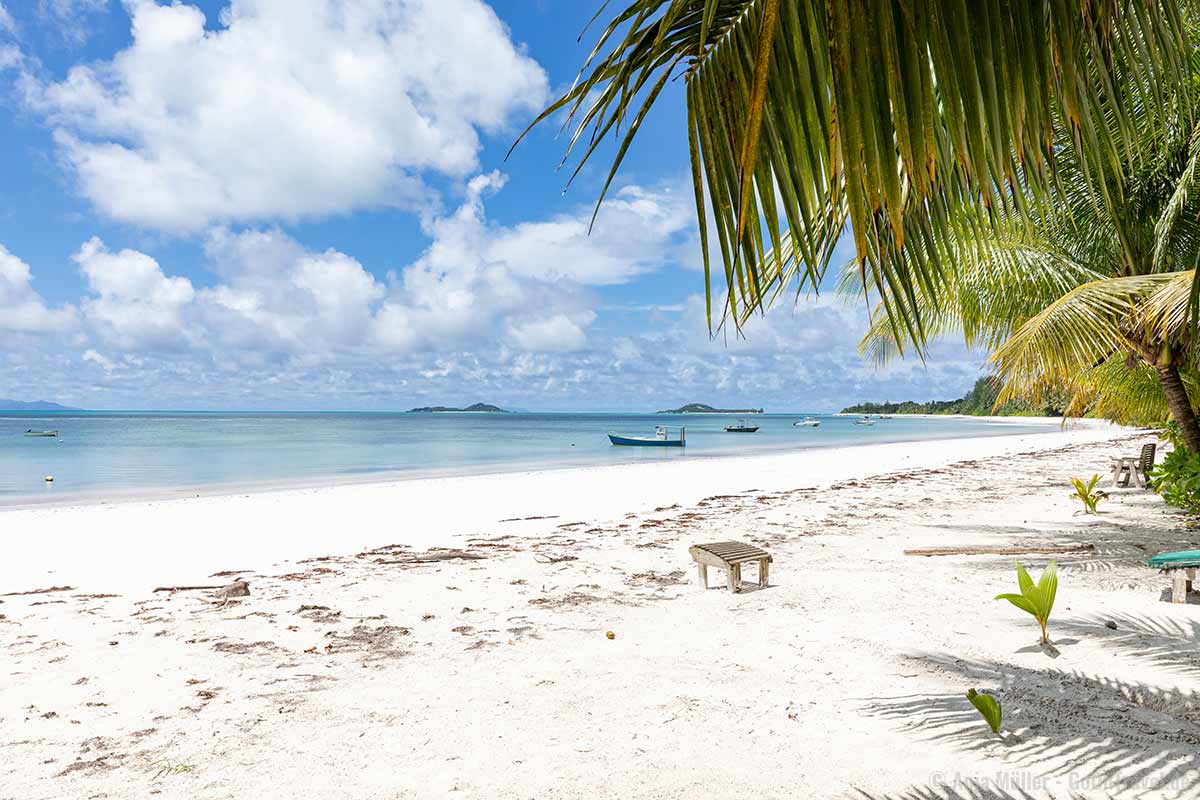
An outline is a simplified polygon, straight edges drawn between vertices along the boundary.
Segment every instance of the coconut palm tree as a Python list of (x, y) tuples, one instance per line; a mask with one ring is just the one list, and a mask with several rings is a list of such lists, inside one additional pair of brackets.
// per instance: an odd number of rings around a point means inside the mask
[[(990, 359), (1003, 382), (999, 401), (1021, 396), (1032, 400), (1044, 389), (1065, 387), (1071, 398), (1068, 413), (1089, 409), (1117, 419), (1175, 419), (1189, 449), (1200, 453), (1200, 427), (1186, 385), (1194, 382), (1196, 358), (1194, 343), (1195, 268), (1200, 255), (1200, 129), (1188, 116), (1167, 112), (1146, 125), (1117, 152), (1117, 163), (1094, 165), (1083, 155), (1086, 145), (1061, 135), (1055, 151), (1059, 203), (1042, 205), (1027, 215), (1000, 213), (979, 220), (976, 208), (965, 204), (939, 244), (938, 260), (955, 265), (940, 284), (916, 287), (910, 298), (925, 335), (963, 334), (967, 343), (994, 351)], [(886, 361), (919, 342), (913, 333), (892, 323), (880, 305), (862, 349), (878, 361)], [(1200, 51), (1190, 59), (1194, 72), (1162, 96), (1167, 108), (1184, 108), (1200, 95)], [(843, 291), (861, 293), (862, 283), (854, 270), (843, 281)]]
[[(687, 130), (706, 277), (709, 320), (740, 322), (782, 292), (817, 287), (847, 222), (853, 234), (861, 280), (882, 299), (886, 315), (919, 342), (925, 338), (914, 292), (944, 282), (947, 273), (937, 256), (961, 206), (1025, 218), (1057, 197), (1057, 143), (1062, 132), (1082, 147), (1084, 184), (1102, 197), (1109, 186), (1091, 178), (1105, 165), (1119, 174), (1132, 165), (1120, 160), (1141, 127), (1181, 111), (1162, 104), (1163, 92), (1185, 75), (1185, 26), (1178, 0), (624, 0), (602, 31), (576, 82), (533, 123), (568, 110), (569, 156), (578, 155), (574, 176), (610, 135), (617, 137), (616, 153), (601, 199), (649, 112), (677, 76), (686, 86)], [(726, 300), (715, 316), (712, 301), (721, 282)], [(709, 261), (710, 244), (721, 255), (719, 272)], [(1111, 91), (1121, 81), (1130, 91)]]

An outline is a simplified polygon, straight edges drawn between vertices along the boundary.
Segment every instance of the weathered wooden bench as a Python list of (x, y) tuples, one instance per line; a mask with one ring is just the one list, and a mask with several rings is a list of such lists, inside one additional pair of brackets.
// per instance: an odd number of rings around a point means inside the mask
[(1153, 442), (1143, 446), (1139, 456), (1135, 458), (1125, 457), (1114, 459), (1111, 465), (1114, 486), (1129, 486), (1131, 480), (1138, 488), (1143, 488), (1148, 484), (1150, 471), (1154, 466), (1156, 446)]
[(689, 553), (698, 566), (698, 574), (702, 587), (708, 589), (708, 567), (714, 567), (725, 570), (728, 588), (733, 592), (738, 591), (741, 581), (741, 565), (750, 562), (758, 562), (758, 583), (760, 587), (768, 587), (769, 573), (769, 565), (773, 558), (765, 551), (746, 543), (732, 541), (696, 545), (689, 548)]
[(1188, 593), (1192, 590), (1196, 575), (1197, 569), (1200, 565), (1200, 550), (1161, 553), (1147, 560), (1147, 565), (1158, 569), (1172, 577), (1172, 590), (1171, 599), (1172, 603), (1187, 603)]

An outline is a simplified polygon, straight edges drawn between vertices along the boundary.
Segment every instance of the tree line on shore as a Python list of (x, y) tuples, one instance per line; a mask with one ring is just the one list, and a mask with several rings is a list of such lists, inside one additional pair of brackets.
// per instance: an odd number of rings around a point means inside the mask
[(1043, 416), (1056, 417), (1063, 416), (1064, 400), (1059, 397), (1058, 402), (1050, 401), (1043, 404), (1037, 404), (1021, 400), (1009, 400), (996, 405), (1001, 388), (994, 377), (984, 377), (977, 380), (972, 389), (962, 397), (954, 400), (947, 400), (888, 402), (865, 402), (847, 406), (841, 413), (866, 414), (917, 414), (995, 416)]

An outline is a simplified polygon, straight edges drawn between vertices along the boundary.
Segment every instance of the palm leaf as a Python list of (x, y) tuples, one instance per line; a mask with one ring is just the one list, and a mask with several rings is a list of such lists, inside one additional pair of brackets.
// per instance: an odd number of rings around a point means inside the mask
[[(1101, 279), (1106, 276), (1081, 262), (1066, 248), (1015, 220), (995, 221), (983, 236), (979, 235), (983, 220), (961, 220), (936, 243), (938, 260), (955, 265), (943, 283), (930, 288), (918, 287), (914, 292), (914, 308), (922, 320), (925, 333), (933, 339), (960, 334), (968, 346), (993, 349), (1003, 342), (1019, 325), (1080, 284)], [(921, 355), (923, 346), (894, 325), (879, 302), (872, 312), (871, 325), (859, 348), (862, 355), (880, 366), (912, 349)], [(879, 296), (864, 286), (855, 262), (845, 265), (837, 292), (853, 302), (864, 296)]]
[(1036, 608), (1028, 598), (1021, 594), (1006, 593), (995, 596), (994, 600), (1006, 600), (1018, 608), (1032, 615), (1037, 616), (1037, 612)]
[[(1038, 583), (1036, 593), (1039, 617), (1044, 619), (1049, 618), (1053, 609), (1058, 585), (1056, 562), (1052, 560), (1043, 570)], [(1090, 486), (1094, 486), (1099, 477), (1095, 477)]]
[(1121, 175), (1133, 165), (1134, 140), (1160, 118), (1191, 114), (1190, 105), (1162, 101), (1185, 74), (1185, 24), (1175, 0), (978, 1), (969, 6), (930, 0), (628, 0), (604, 28), (573, 86), (547, 108), (534, 124), (566, 109), (572, 134), (566, 157), (578, 156), (573, 178), (609, 135), (620, 136), (601, 202), (647, 115), (671, 77), (682, 76), (687, 87), (689, 149), (699, 216), (716, 230), (723, 270), (706, 268), (710, 284), (724, 274), (726, 308), (720, 315), (710, 307), (709, 321), (743, 320), (787, 288), (819, 285), (845, 220), (850, 222), (860, 274), (879, 292), (884, 313), (914, 341), (926, 336), (915, 293), (936, 287), (945, 275), (934, 245), (939, 232), (962, 204), (1027, 217), (1059, 193), (1057, 132), (1087, 143), (1084, 188), (1097, 201), (1122, 197)]
[(1003, 381), (999, 403), (1018, 396), (1025, 388), (1058, 378), (1067, 380), (1120, 352), (1128, 350), (1144, 351), (1150, 346), (1138, 336), (1139, 332), (1133, 323), (1140, 303), (1177, 277), (1172, 274), (1160, 275), (1144, 275), (1093, 281), (1071, 290), (1019, 327), (989, 358)]
[(1002, 710), (1000, 702), (992, 695), (978, 692), (973, 688), (967, 691), (967, 698), (984, 719), (994, 734), (999, 734), (1002, 721)]

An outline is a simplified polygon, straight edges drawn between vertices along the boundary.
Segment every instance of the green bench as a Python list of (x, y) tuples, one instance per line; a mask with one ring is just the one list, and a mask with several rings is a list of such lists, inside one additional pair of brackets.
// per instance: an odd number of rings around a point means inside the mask
[(1186, 603), (1188, 594), (1192, 590), (1197, 568), (1200, 568), (1200, 550), (1192, 550), (1163, 553), (1154, 556), (1147, 561), (1148, 566), (1158, 569), (1172, 576), (1172, 592), (1171, 599), (1172, 603)]

